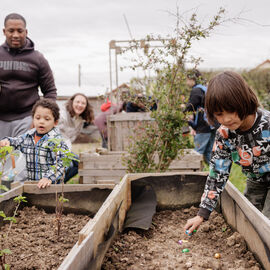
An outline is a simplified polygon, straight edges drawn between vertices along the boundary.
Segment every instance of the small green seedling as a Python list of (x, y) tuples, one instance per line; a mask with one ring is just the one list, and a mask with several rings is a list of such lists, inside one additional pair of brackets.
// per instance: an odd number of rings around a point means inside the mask
[[(71, 152), (69, 151), (71, 150), (61, 148), (61, 142), (64, 140), (55, 138), (54, 139), (50, 139), (49, 142), (52, 142), (52, 146), (47, 146), (55, 153), (56, 157), (56, 163), (51, 167), (54, 169), (57, 181), (55, 181), (55, 185), (56, 185), (61, 182), (62, 188), (61, 195), (59, 196), (56, 189), (55, 193), (56, 197), (56, 210), (55, 208), (56, 215), (57, 229), (57, 233), (58, 237), (60, 235), (61, 223), (61, 217), (63, 212), (64, 204), (65, 203), (69, 201), (64, 196), (64, 184), (65, 172), (64, 174), (61, 178), (57, 177), (58, 169), (57, 171), (58, 161), (60, 159), (62, 163), (62, 164), (65, 169), (69, 167), (72, 160), (74, 160), (78, 161), (75, 154)], [(60, 155), (60, 153), (62, 157), (58, 158)]]
[(9, 190), (5, 187), (7, 186), (2, 185), (2, 176), (4, 173), (4, 167), (6, 163), (7, 159), (7, 156), (12, 153), (14, 149), (13, 148), (12, 146), (5, 146), (0, 148), (0, 161), (1, 165), (0, 178), (0, 192), (1, 190), (6, 191), (8, 191)]
[[(18, 196), (14, 198), (14, 203), (15, 201), (16, 205), (13, 215), (13, 216), (10, 217), (5, 214), (1, 209), (0, 213), (0, 217), (2, 217), (4, 221), (8, 221), (9, 223), (9, 227), (7, 233), (3, 236), (4, 238), (4, 246), (8, 246), (9, 242), (8, 241), (8, 236), (10, 232), (12, 225), (12, 224), (17, 222), (16, 218), (17, 212), (21, 203), (23, 202), (27, 202), (25, 197), (21, 195)], [(12, 146), (5, 146), (0, 148), (0, 158), (1, 168), (2, 168), (0, 172), (0, 190), (6, 191), (10, 190), (4, 185), (2, 185), (2, 176), (4, 172), (4, 167), (6, 163), (8, 154), (9, 155), (10, 154), (16, 155), (13, 153), (13, 149), (14, 150)], [(10, 270), (10, 265), (6, 264), (6, 255), (8, 255), (12, 254), (11, 250), (7, 248), (4, 248), (0, 247), (0, 265), (2, 269), (3, 270)]]
[[(1, 209), (0, 213), (0, 217), (2, 217), (4, 221), (9, 221), (9, 227), (7, 232), (6, 235), (3, 236), (5, 245), (8, 246), (9, 242), (8, 241), (8, 237), (11, 230), (12, 224), (17, 222), (16, 218), (17, 212), (21, 203), (23, 202), (27, 202), (26, 197), (20, 195), (14, 198), (14, 203), (15, 201), (16, 205), (13, 215), (14, 216), (8, 217)], [(2, 248), (4, 249), (0, 249), (0, 265), (2, 269), (3, 270), (8, 270), (10, 269), (10, 265), (6, 264), (6, 255), (8, 255), (12, 254), (11, 250), (7, 248)]]

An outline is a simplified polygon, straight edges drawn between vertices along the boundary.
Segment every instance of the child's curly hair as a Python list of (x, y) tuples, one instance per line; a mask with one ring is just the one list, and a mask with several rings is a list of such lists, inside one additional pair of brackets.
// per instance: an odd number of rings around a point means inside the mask
[(45, 98), (41, 98), (43, 99), (38, 100), (34, 105), (32, 109), (32, 116), (33, 118), (36, 111), (37, 107), (41, 107), (49, 109), (51, 111), (54, 118), (54, 121), (58, 121), (60, 116), (59, 107), (55, 101), (51, 99)]

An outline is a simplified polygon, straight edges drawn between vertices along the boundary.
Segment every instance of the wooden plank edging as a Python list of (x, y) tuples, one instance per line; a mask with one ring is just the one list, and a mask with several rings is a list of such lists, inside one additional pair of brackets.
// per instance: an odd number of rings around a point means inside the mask
[(235, 201), (245, 215), (249, 221), (257, 231), (257, 232), (266, 244), (270, 251), (270, 220), (259, 211), (246, 197), (244, 197), (232, 183), (228, 181), (225, 187), (225, 188), (228, 193)]
[(107, 118), (109, 122), (130, 121), (155, 121), (155, 119), (151, 117), (149, 112), (143, 112), (139, 113), (135, 112), (137, 113), (121, 113), (113, 115), (109, 115)]
[(181, 171), (179, 172), (175, 172), (151, 173), (137, 173), (127, 174), (126, 176), (129, 181), (134, 181), (134, 180), (146, 177), (157, 176), (162, 176), (167, 175), (165, 176), (178, 175), (197, 175), (206, 176), (210, 173), (208, 172), (201, 172), (185, 171)]
[[(113, 184), (68, 184), (64, 184), (64, 192), (74, 192), (85, 191), (89, 191), (95, 188), (102, 189), (113, 189), (115, 185)], [(39, 189), (37, 186), (37, 184), (34, 184), (30, 183), (32, 184), (27, 184), (23, 185), (23, 192), (25, 193), (38, 194), (44, 194), (55, 193), (57, 189), (57, 192), (61, 192), (62, 190), (62, 186), (61, 184), (57, 185), (54, 185), (54, 184), (49, 187), (43, 189)]]
[[(118, 184), (115, 187), (105, 201), (102, 206), (91, 221), (87, 223), (83, 229), (79, 233), (78, 245), (80, 245), (87, 236), (92, 232), (94, 233), (93, 238), (94, 243), (93, 244), (93, 252), (95, 257), (98, 246), (103, 240), (104, 235), (108, 230), (115, 215), (120, 206), (119, 215), (119, 222), (123, 222), (127, 211), (130, 206), (129, 202), (132, 200), (127, 197), (131, 193), (127, 191), (130, 187), (127, 177), (124, 177), (122, 181)], [(119, 227), (123, 226), (119, 223)]]
[(11, 198), (13, 198), (22, 194), (23, 192), (23, 185), (19, 185), (21, 186), (18, 186), (4, 193), (1, 193), (0, 196), (0, 202), (8, 200)]
[(87, 269), (87, 265), (91, 258), (90, 256), (92, 255), (93, 251), (93, 232), (92, 232), (82, 241), (81, 245), (78, 245), (78, 242), (75, 244), (58, 269), (59, 270), (66, 270), (83, 269)]

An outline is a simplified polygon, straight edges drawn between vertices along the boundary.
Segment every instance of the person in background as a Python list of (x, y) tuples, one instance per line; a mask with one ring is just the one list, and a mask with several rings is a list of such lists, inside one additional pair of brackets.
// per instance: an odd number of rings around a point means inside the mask
[(205, 98), (206, 86), (201, 84), (202, 80), (201, 74), (198, 70), (194, 70), (189, 74), (188, 74), (186, 83), (192, 89), (189, 98), (188, 102), (184, 111), (187, 112), (193, 112), (193, 118), (191, 121), (187, 121), (193, 130), (195, 149), (198, 153), (202, 154), (206, 163), (209, 164), (211, 157), (216, 131), (216, 127), (210, 125), (205, 118), (204, 104)]
[(6, 136), (15, 137), (26, 132), (30, 128), (32, 123), (31, 110), (36, 101), (40, 99), (38, 91), (39, 87), (45, 98), (56, 99), (57, 92), (52, 72), (48, 62), (41, 53), (35, 50), (33, 41), (27, 37), (26, 21), (24, 17), (15, 13), (13, 13), (6, 16), (4, 23), (4, 27), (3, 32), (6, 38), (5, 43), (0, 46), (0, 139)]
[(102, 140), (102, 146), (103, 148), (107, 148), (108, 146), (108, 142), (107, 123), (107, 117), (110, 115), (118, 113), (123, 111), (126, 107), (126, 103), (124, 102), (118, 105), (114, 104), (113, 104), (109, 101), (107, 101), (107, 102), (101, 105), (101, 108), (102, 112), (95, 117), (94, 123), (97, 127), (100, 133)]
[(270, 157), (269, 153), (270, 143), (270, 112), (259, 108), (259, 103), (255, 94), (240, 75), (234, 72), (227, 71), (219, 74), (210, 80), (206, 96), (206, 102), (207, 116), (210, 122), (218, 121), (221, 125), (217, 131), (214, 148), (214, 152), (211, 159), (209, 175), (207, 179), (201, 201), (200, 208), (196, 217), (188, 220), (184, 228), (188, 233), (192, 232), (200, 226), (203, 221), (208, 219), (211, 213), (216, 206), (219, 198), (228, 180), (231, 168), (233, 162), (242, 167), (242, 171), (247, 177), (246, 187), (244, 193), (251, 203), (267, 217), (270, 218)]
[(146, 112), (146, 110), (145, 105), (139, 102), (135, 103), (135, 102), (128, 101), (130, 102), (127, 102), (126, 108), (126, 112), (128, 113), (133, 112)]
[(142, 112), (153, 111), (157, 109), (157, 104), (155, 100), (153, 100), (151, 96), (147, 97), (145, 95), (139, 94), (134, 96), (134, 100), (132, 101), (127, 101), (126, 104), (126, 111), (127, 113), (134, 112)]
[(73, 143), (82, 130), (84, 123), (92, 123), (94, 119), (94, 112), (92, 107), (89, 102), (87, 97), (81, 93), (76, 93), (70, 97), (66, 103), (60, 106), (60, 117), (58, 127), (61, 133), (70, 149), (71, 149)]
[[(60, 107), (60, 117), (58, 127), (64, 139), (70, 150), (72, 149), (72, 144), (81, 132), (83, 127), (84, 127), (84, 123), (92, 123), (94, 119), (94, 112), (92, 107), (89, 102), (87, 97), (81, 93), (76, 93), (71, 97), (69, 98), (67, 102)], [(73, 160), (71, 165), (66, 173), (64, 181), (65, 183), (74, 176), (78, 173), (78, 161)]]
[[(37, 187), (42, 188), (46, 188), (63, 176), (65, 168), (63, 167), (63, 163), (61, 159), (63, 155), (61, 152), (57, 157), (49, 146), (53, 147), (54, 143), (48, 140), (56, 138), (61, 139), (61, 135), (56, 127), (59, 119), (59, 108), (55, 101), (48, 99), (41, 99), (33, 106), (32, 113), (34, 128), (17, 137), (6, 137), (0, 141), (0, 147), (7, 146), (12, 146), (16, 149), (20, 150), (25, 156), (26, 160), (26, 165), (28, 180), (38, 181)], [(67, 150), (68, 147), (62, 139), (60, 146), (63, 150)], [(56, 158), (57, 160), (57, 176), (52, 168), (56, 163)]]

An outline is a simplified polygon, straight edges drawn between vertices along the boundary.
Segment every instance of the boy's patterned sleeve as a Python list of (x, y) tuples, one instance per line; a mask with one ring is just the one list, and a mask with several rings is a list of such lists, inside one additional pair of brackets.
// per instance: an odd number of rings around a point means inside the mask
[[(57, 183), (63, 178), (65, 171), (65, 166), (64, 168), (62, 159), (65, 155), (65, 153), (61, 151), (59, 151), (57, 157), (57, 163), (56, 174), (55, 171), (52, 167), (47, 173), (46, 173), (44, 177), (50, 179), (54, 184), (55, 182)], [(65, 142), (62, 140), (60, 145), (59, 147), (64, 150), (68, 150), (69, 149)], [(54, 159), (54, 163), (56, 166), (56, 158), (55, 153), (52, 153)]]
[(231, 150), (230, 145), (228, 139), (228, 130), (221, 126), (218, 130), (216, 136), (214, 147), (214, 151), (211, 159), (210, 166), (209, 176), (208, 177), (205, 185), (204, 192), (201, 199), (200, 208), (198, 214), (200, 216), (207, 220), (213, 210), (216, 206), (218, 199), (224, 188), (229, 177), (231, 166), (232, 165)]
[(23, 148), (23, 143), (25, 138), (25, 134), (21, 135), (17, 137), (7, 137), (3, 138), (9, 140), (10, 144), (10, 146), (12, 146), (16, 149), (17, 149), (21, 151), (22, 146)]

